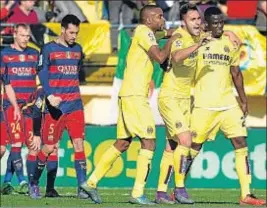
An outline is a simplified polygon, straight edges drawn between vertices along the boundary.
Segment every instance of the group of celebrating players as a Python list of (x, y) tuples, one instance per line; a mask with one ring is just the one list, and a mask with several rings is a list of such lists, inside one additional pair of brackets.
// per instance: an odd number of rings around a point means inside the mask
[[(47, 167), (47, 178), (46, 197), (59, 197), (54, 187), (57, 168), (57, 156), (58, 144), (64, 129), (68, 131), (75, 153), (75, 166), (78, 183), (78, 198), (89, 198), (96, 203), (103, 203), (97, 191), (97, 185), (120, 155), (128, 149), (134, 137), (138, 137), (142, 145), (138, 153), (135, 183), (131, 195), (130, 203), (146, 205), (155, 204), (144, 195), (144, 188), (148, 177), (155, 148), (155, 124), (148, 100), (149, 86), (152, 76), (154, 61), (164, 65), (164, 77), (158, 99), (159, 111), (165, 123), (167, 135), (166, 146), (160, 165), (160, 173), (155, 202), (161, 204), (193, 204), (194, 202), (189, 196), (185, 187), (185, 180), (191, 165), (205, 141), (214, 139), (219, 129), (230, 139), (235, 151), (237, 173), (241, 188), (240, 205), (266, 205), (265, 200), (256, 198), (250, 191), (251, 176), (246, 139), (247, 135), (245, 119), (248, 112), (246, 95), (244, 91), (242, 74), (239, 68), (239, 40), (233, 32), (223, 30), (224, 24), (223, 15), (217, 7), (211, 7), (206, 10), (204, 16), (205, 29), (203, 31), (201, 17), (196, 6), (185, 4), (180, 9), (181, 18), (183, 23), (182, 27), (164, 33), (170, 37), (163, 49), (159, 48), (155, 35), (159, 31), (163, 31), (165, 23), (162, 9), (154, 5), (147, 5), (142, 8), (140, 14), (140, 23), (135, 30), (127, 58), (127, 63), (118, 101), (119, 111), (117, 126), (117, 140), (104, 153), (86, 182), (86, 161), (83, 142), (85, 126), (82, 101), (80, 96), (78, 74), (83, 56), (81, 46), (75, 42), (78, 34), (80, 21), (73, 15), (68, 15), (62, 20), (61, 35), (55, 40), (44, 45), (40, 54), (27, 46), (30, 36), (29, 26), (22, 24), (16, 25), (14, 33), (15, 43), (1, 52), (1, 79), (4, 85), (3, 111), (1, 111), (1, 158), (4, 153), (7, 142), (11, 144), (11, 150), (8, 159), (3, 191), (7, 193), (13, 188), (10, 184), (13, 173), (17, 174), (21, 187), (21, 191), (29, 191), (30, 198), (40, 199), (39, 180), (46, 165)], [(28, 184), (23, 175), (23, 166), (21, 156), (21, 147), (24, 142), (28, 148), (27, 164)], [(175, 187), (171, 195), (167, 195), (168, 183), (173, 171), (174, 173)], [(240, 102), (236, 100), (232, 90), (233, 82), (239, 96)], [(193, 109), (191, 109), (191, 88), (194, 84)], [(36, 83), (37, 74), (41, 83), (42, 88), (37, 88)]]

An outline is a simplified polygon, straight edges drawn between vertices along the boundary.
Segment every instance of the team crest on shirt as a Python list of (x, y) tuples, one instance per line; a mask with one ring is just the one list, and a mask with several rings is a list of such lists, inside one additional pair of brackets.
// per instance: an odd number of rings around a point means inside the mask
[(181, 46), (182, 48), (183, 42), (180, 40), (176, 40), (175, 42), (175, 46), (180, 48)]
[(20, 62), (24, 62), (25, 60), (25, 55), (24, 54), (20, 54), (19, 57)]
[(69, 59), (71, 58), (71, 53), (72, 52), (68, 51), (66, 53), (66, 58)]
[(80, 57), (80, 53), (79, 52), (75, 52), (74, 54), (74, 58), (79, 59)]
[(226, 46), (225, 45), (224, 50), (227, 54), (228, 52), (229, 54), (230, 50), (228, 46)]
[(182, 123), (178, 121), (175, 123), (175, 127), (178, 129), (182, 127)]
[(154, 130), (152, 130), (154, 129), (150, 126), (147, 127), (147, 132), (148, 134), (152, 134)]
[(155, 37), (153, 33), (151, 32), (149, 32), (148, 35), (151, 41), (155, 41)]

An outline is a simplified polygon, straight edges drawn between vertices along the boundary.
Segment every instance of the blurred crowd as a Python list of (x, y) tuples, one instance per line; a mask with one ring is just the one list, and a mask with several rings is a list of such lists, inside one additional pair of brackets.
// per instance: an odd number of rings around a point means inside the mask
[(224, 13), (228, 23), (254, 24), (261, 28), (264, 27), (266, 31), (266, 18), (267, 14), (266, 9), (266, 1), (256, 0), (247, 1), (223, 0), (189, 0), (179, 1), (157, 0), (121, 0), (113, 1), (105, 0), (101, 1), (83, 0), (72, 0), (67, 1), (53, 0), (44, 1), (36, 0), (1, 0), (1, 7), (0, 18), (1, 22), (12, 23), (20, 23), (37, 24), (47, 22), (60, 22), (66, 14), (75, 14), (82, 22), (91, 23), (104, 19), (109, 20), (112, 25), (111, 33), (113, 49), (117, 47), (117, 34), (119, 26), (137, 23), (140, 9), (145, 5), (149, 3), (154, 3), (160, 6), (164, 12), (164, 16), (167, 21), (175, 21), (180, 20), (179, 9), (182, 4), (188, 1), (199, 6), (200, 10), (203, 11), (210, 6), (218, 6)]

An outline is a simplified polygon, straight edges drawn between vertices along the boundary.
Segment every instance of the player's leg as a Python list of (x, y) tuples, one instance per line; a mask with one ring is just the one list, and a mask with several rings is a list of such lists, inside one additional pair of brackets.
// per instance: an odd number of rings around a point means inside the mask
[(167, 193), (168, 185), (169, 182), (173, 172), (173, 150), (176, 148), (177, 144), (174, 140), (172, 140), (166, 139), (166, 146), (161, 159), (159, 177), (158, 186), (156, 196), (156, 200), (155, 198), (156, 203), (161, 204), (173, 204), (174, 202), (169, 196)]
[(56, 147), (52, 153), (48, 156), (47, 163), (47, 177), (46, 192), (45, 197), (61, 197), (55, 189), (55, 181), (57, 173), (58, 167), (58, 145), (57, 143)]
[(100, 159), (91, 175), (89, 177), (87, 181), (88, 186), (90, 189), (91, 195), (96, 194), (95, 198), (99, 198), (99, 196), (96, 190), (97, 185), (99, 181), (103, 178), (111, 167), (112, 165), (122, 153), (126, 151), (129, 147), (132, 140), (131, 134), (129, 133), (125, 124), (122, 112), (122, 109), (121, 100), (119, 100), (119, 113), (117, 125), (117, 138), (118, 138), (115, 143), (110, 146), (104, 153)]
[(257, 199), (250, 191), (251, 175), (248, 153), (248, 149), (246, 140), (247, 134), (244, 117), (241, 110), (237, 107), (225, 111), (222, 115), (222, 126), (221, 128), (227, 138), (231, 138), (231, 142), (235, 150), (235, 155), (236, 159), (235, 161), (236, 169), (240, 184), (241, 189), (241, 193), (240, 204), (243, 205), (265, 205), (266, 201), (261, 199)]
[(130, 203), (146, 205), (154, 204), (145, 196), (144, 191), (145, 186), (148, 178), (151, 167), (151, 161), (153, 157), (156, 143), (155, 142), (156, 134), (154, 118), (150, 107), (147, 98), (140, 97), (136, 96), (137, 97), (125, 98), (122, 99), (122, 106), (124, 118), (127, 128), (133, 137), (136, 135), (140, 138), (141, 144), (141, 148), (138, 154), (136, 168), (136, 176), (134, 185), (131, 196)]
[(1, 114), (0, 117), (1, 121), (0, 126), (1, 124), (0, 129), (1, 130), (0, 133), (0, 159), (3, 157), (6, 151), (6, 146), (8, 142), (8, 139), (9, 137), (7, 133), (7, 129), (6, 124), (3, 119), (4, 117), (3, 113), (1, 111), (0, 114)]
[(39, 180), (47, 163), (47, 160), (49, 156), (54, 150), (62, 134), (64, 127), (64, 121), (65, 117), (61, 116), (59, 120), (54, 120), (51, 115), (48, 113), (44, 115), (44, 118), (42, 128), (42, 132), (43, 146), (37, 155), (37, 163), (32, 180), (30, 182), (30, 197), (34, 199), (42, 198), (41, 197), (39, 187)]
[(20, 186), (24, 186), (27, 183), (24, 176), (23, 169), (23, 163), (21, 155), (22, 144), (25, 142), (24, 127), (24, 117), (22, 117), (21, 121), (18, 122), (14, 120), (14, 109), (13, 107), (9, 107), (5, 112), (5, 117), (7, 122), (7, 126), (9, 135), (10, 136), (11, 148), (7, 163), (7, 168), (4, 181), (4, 189), (7, 185), (7, 189), (9, 189), (8, 187), (10, 186), (13, 174), (15, 172), (17, 176)]

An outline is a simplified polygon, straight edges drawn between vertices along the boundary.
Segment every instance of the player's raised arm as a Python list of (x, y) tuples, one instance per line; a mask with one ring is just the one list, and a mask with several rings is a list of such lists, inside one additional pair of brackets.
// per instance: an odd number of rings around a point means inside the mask
[(172, 36), (167, 42), (163, 49), (160, 49), (156, 41), (155, 33), (159, 30), (163, 30), (165, 24), (165, 20), (163, 16), (163, 12), (162, 9), (156, 6), (152, 5), (149, 5), (141, 9), (140, 14), (140, 23), (148, 27), (143, 27), (141, 31), (138, 32), (138, 43), (147, 53), (150, 58), (155, 61), (161, 64), (169, 57), (172, 42), (174, 41), (176, 37)]

